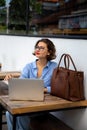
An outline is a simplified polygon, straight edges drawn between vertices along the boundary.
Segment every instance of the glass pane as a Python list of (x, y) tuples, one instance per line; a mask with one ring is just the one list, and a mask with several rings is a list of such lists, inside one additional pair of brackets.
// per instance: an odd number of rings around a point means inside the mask
[[(20, 34), (20, 35), (22, 34), (26, 34), (26, 0), (18, 0), (20, 1), (16, 0), (0, 0), (0, 29), (1, 27), (0, 32), (0, 33), (13, 34), (17, 34), (15, 35)], [(3, 6), (1, 3), (4, 3)]]
[(0, 33), (6, 33), (6, 13), (5, 0), (0, 0)]
[(33, 29), (33, 34), (54, 35), (61, 35), (59, 34), (66, 35), (87, 35), (87, 0), (37, 0), (41, 5), (41, 11), (42, 12), (38, 13), (33, 12), (31, 23), (32, 31)]
[(32, 33), (35, 34), (47, 35), (51, 35), (55, 34), (55, 30), (58, 29), (58, 17), (57, 19), (56, 15), (59, 9), (59, 4), (58, 0), (37, 0), (37, 4), (38, 2), (40, 7), (39, 9), (41, 9), (37, 12), (33, 12), (32, 10), (33, 15), (32, 13), (31, 23)]
[(8, 27), (10, 35), (11, 34), (26, 34), (26, 0), (11, 0), (9, 4), (9, 23)]
[(45, 35), (53, 36), (64, 35), (62, 36), (71, 35), (82, 35), (86, 36), (87, 34), (87, 0), (0, 0), (0, 33), (8, 34), (25, 35), (31, 35), (36, 36), (40, 35), (47, 36)]

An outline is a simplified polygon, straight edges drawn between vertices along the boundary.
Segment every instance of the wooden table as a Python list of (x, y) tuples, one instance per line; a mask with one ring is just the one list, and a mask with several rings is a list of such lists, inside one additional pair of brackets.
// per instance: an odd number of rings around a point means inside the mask
[(14, 76), (12, 77), (18, 78), (20, 75), (20, 71), (0, 71), (0, 80), (3, 80), (7, 74), (12, 74)]
[[(55, 96), (53, 96), (49, 94), (45, 94), (45, 98), (44, 101), (40, 102), (28, 101), (10, 101), (8, 96), (0, 96), (0, 105), (1, 103), (0, 110), (0, 117), (2, 117), (2, 115), (3, 108), (10, 112), (12, 114), (13, 118), (13, 130), (16, 130), (16, 117), (19, 116), (23, 115), (24, 114), (28, 114), (43, 112), (52, 111), (56, 111), (64, 109), (68, 109), (77, 108), (87, 107), (87, 100), (74, 102), (65, 100), (61, 98), (59, 98)], [(0, 120), (0, 130), (2, 130), (2, 126), (1, 121), (2, 123), (2, 118)]]

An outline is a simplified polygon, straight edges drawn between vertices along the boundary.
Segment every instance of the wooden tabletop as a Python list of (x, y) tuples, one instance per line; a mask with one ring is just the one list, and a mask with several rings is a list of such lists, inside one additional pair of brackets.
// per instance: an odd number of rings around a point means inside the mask
[(14, 115), (14, 114), (18, 114), (29, 113), (35, 112), (46, 111), (51, 110), (49, 111), (58, 110), (69, 108), (72, 109), (70, 108), (81, 107), (87, 106), (87, 100), (74, 102), (65, 100), (61, 98), (59, 98), (55, 96), (53, 96), (49, 94), (45, 94), (45, 98), (44, 101), (40, 102), (39, 100), (39, 102), (35, 101), (10, 101), (8, 96), (0, 96), (0, 101), (1, 105), (5, 107), (9, 112)]
[(15, 76), (17, 79), (20, 75), (20, 71), (0, 71), (0, 80), (3, 80), (7, 74), (12, 74), (14, 78)]

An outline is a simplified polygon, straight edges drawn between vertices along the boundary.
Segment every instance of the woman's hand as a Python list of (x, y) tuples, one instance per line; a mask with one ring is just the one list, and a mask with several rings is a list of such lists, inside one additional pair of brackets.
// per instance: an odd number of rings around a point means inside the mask
[(14, 76), (11, 74), (7, 74), (4, 79), (4, 80), (8, 80), (12, 78)]

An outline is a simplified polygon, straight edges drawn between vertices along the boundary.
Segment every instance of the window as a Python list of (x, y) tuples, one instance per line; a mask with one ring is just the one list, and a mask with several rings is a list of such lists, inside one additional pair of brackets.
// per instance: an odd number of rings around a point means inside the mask
[(37, 36), (41, 35), (46, 36), (57, 36), (61, 35), (65, 36), (69, 35), (68, 36), (76, 35), (75, 36), (79, 35), (83, 36), (81, 35), (87, 36), (87, 0), (0, 0), (0, 34), (7, 34), (26, 35), (32, 35)]

